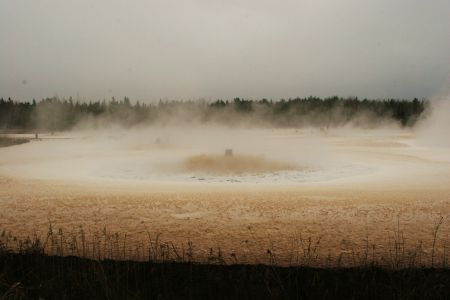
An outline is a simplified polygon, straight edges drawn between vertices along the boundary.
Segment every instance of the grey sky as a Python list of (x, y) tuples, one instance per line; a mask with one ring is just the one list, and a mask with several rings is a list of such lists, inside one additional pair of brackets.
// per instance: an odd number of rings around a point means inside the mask
[(400, 97), (430, 97), (449, 87), (450, 53), (450, 0), (332, 0), (326, 1), (294, 0), (176, 0), (149, 1), (129, 0), (0, 0), (0, 96), (24, 100), (56, 95), (79, 97), (92, 100), (128, 96), (135, 100), (218, 98), (246, 97), (251, 98), (275, 98), (315, 95), (319, 96)]

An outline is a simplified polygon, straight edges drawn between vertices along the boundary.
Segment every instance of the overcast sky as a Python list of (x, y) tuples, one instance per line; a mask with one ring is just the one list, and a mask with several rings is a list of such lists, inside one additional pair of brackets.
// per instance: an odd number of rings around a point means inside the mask
[(240, 0), (127, 0), (0, 0), (0, 96), (23, 100), (57, 95), (61, 97), (71, 96), (89, 100), (128, 96), (134, 100), (151, 101), (161, 99), (209, 99), (241, 97), (275, 99), (309, 95), (326, 96), (336, 95), (379, 98), (388, 97), (430, 97), (449, 87), (450, 53), (450, 0), (320, 0)]

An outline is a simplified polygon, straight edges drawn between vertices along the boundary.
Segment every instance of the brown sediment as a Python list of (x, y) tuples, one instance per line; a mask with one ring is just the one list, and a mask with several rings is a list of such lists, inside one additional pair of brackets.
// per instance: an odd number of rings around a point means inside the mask
[(227, 255), (234, 253), (242, 263), (268, 263), (267, 249), (275, 255), (277, 263), (286, 264), (301, 260), (309, 243), (313, 245), (320, 241), (316, 254), (321, 261), (330, 255), (334, 258), (342, 256), (343, 262), (350, 264), (358, 257), (364, 254), (368, 246), (371, 254), (377, 259), (388, 259), (396, 249), (393, 241), (402, 242), (406, 253), (416, 250), (421, 244), (422, 263), (429, 263), (432, 249), (434, 224), (441, 215), (446, 219), (437, 233), (436, 256), (441, 257), (448, 248), (450, 232), (450, 191), (446, 188), (435, 188), (431, 191), (419, 188), (379, 188), (367, 186), (309, 186), (293, 188), (273, 187), (234, 187), (204, 188), (200, 186), (188, 188), (179, 187), (155, 188), (141, 186), (131, 190), (129, 186), (112, 185), (99, 189), (93, 186), (74, 185), (70, 186), (58, 182), (5, 180), (1, 181), (0, 198), (0, 229), (12, 232), (21, 237), (31, 236), (36, 232), (45, 238), (50, 222), (56, 231), (60, 229), (67, 233), (78, 233), (81, 225), (92, 242), (94, 232), (101, 233), (105, 228), (110, 233), (127, 234), (126, 243), (132, 248), (158, 236), (160, 241), (171, 243), (181, 248), (191, 241), (194, 248), (194, 258), (200, 261), (206, 261), (210, 248), (219, 249)]
[(291, 163), (269, 160), (262, 156), (248, 155), (235, 155), (231, 156), (217, 155), (208, 155), (204, 154), (202, 155), (197, 155), (189, 157), (183, 162), (182, 169), (183, 171), (192, 172), (204, 172), (214, 174), (232, 174), (255, 173), (271, 172), (291, 170), (299, 170), (302, 168)]

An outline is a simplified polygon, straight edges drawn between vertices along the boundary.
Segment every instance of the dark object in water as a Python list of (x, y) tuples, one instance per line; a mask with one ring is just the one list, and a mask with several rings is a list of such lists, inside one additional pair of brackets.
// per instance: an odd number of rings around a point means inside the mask
[(231, 149), (226, 149), (225, 152), (225, 156), (233, 156), (233, 150)]

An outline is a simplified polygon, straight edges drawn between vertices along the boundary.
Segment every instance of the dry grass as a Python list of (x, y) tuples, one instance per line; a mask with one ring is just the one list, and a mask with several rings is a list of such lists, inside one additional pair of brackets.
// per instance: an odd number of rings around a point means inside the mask
[[(61, 299), (146, 299), (150, 298), (167, 299), (201, 299), (205, 298), (228, 299), (291, 299), (340, 299), (359, 298), (384, 299), (392, 297), (404, 299), (446, 299), (450, 278), (447, 249), (442, 252), (436, 251), (440, 227), (444, 222), (441, 217), (435, 221), (433, 235), (433, 247), (431, 253), (424, 252), (420, 242), (412, 249), (406, 248), (404, 236), (399, 223), (388, 243), (388, 253), (383, 257), (374, 256), (375, 245), (385, 241), (370, 241), (368, 236), (361, 249), (349, 248), (350, 264), (345, 262), (345, 255), (322, 257), (319, 250), (322, 246), (322, 238), (299, 234), (292, 242), (290, 267), (277, 266), (277, 245), (273, 245), (265, 251), (267, 265), (240, 265), (239, 254), (243, 249), (237, 249), (230, 253), (218, 247), (210, 247), (206, 259), (196, 256), (195, 247), (191, 240), (179, 245), (163, 239), (161, 234), (153, 234), (147, 229), (147, 239), (135, 244), (126, 233), (111, 232), (106, 228), (100, 231), (88, 232), (81, 225), (76, 231), (68, 232), (49, 224), (46, 236), (34, 235), (24, 239), (16, 237), (10, 232), (3, 231), (0, 236), (0, 299)], [(430, 260), (423, 256), (431, 256), (431, 266), (423, 263)]]
[[(290, 240), (290, 246), (287, 250), (272, 241), (265, 249), (249, 253), (245, 246), (258, 241), (246, 240), (242, 248), (231, 250), (212, 244), (206, 249), (200, 249), (190, 240), (180, 243), (174, 242), (163, 238), (164, 232), (154, 232), (144, 225), (146, 238), (138, 240), (126, 233), (110, 231), (105, 227), (97, 231), (86, 230), (82, 225), (68, 233), (61, 228), (56, 228), (50, 222), (46, 235), (36, 233), (25, 238), (17, 237), (12, 232), (3, 230), (0, 236), (0, 250), (21, 253), (35, 252), (49, 255), (66, 256), (75, 256), (100, 260), (126, 260), (162, 262), (166, 261), (229, 264), (248, 263), (252, 261), (274, 265), (304, 266), (315, 267), (350, 267), (375, 265), (395, 269), (422, 267), (430, 267), (449, 268), (449, 244), (448, 236), (441, 236), (440, 227), (444, 222), (444, 217), (439, 217), (436, 221), (429, 240), (431, 248), (426, 248), (424, 241), (419, 240), (414, 243), (406, 243), (407, 238), (402, 230), (399, 217), (397, 225), (388, 235), (386, 240), (371, 240), (368, 234), (363, 241), (343, 241), (343, 248), (339, 251), (325, 250), (323, 236), (308, 236), (304, 233), (299, 233)], [(255, 255), (255, 260), (250, 260), (245, 255)], [(377, 251), (380, 247), (384, 251)]]

